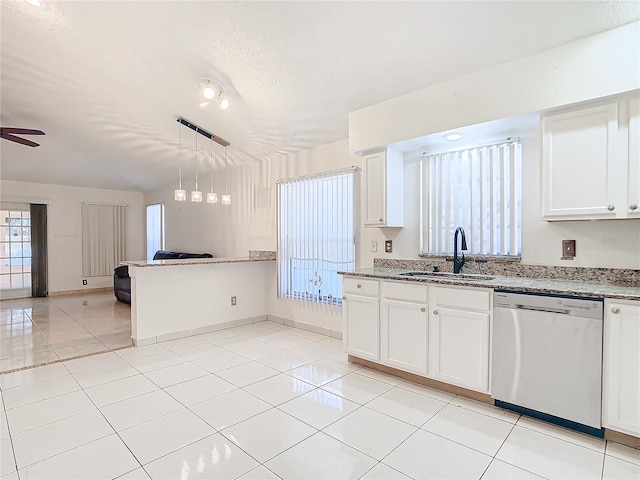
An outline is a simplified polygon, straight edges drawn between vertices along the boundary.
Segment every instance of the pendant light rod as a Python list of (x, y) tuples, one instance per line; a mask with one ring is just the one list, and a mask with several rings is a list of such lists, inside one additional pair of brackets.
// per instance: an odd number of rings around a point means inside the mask
[(197, 192), (198, 188), (198, 144), (197, 139), (198, 141), (198, 137), (196, 134), (195, 141), (195, 189)]
[(226, 140), (211, 133), (199, 126), (189, 121), (182, 117), (179, 117), (176, 121), (189, 128), (224, 147), (230, 146), (230, 143)]
[(182, 146), (181, 138), (181, 134), (182, 130), (179, 126), (179, 190), (182, 190), (182, 149), (181, 144)]

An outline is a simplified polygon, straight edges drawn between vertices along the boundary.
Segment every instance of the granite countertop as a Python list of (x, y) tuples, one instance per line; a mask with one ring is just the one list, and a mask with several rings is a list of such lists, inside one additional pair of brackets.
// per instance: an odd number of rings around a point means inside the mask
[[(365, 277), (426, 283), (488, 288), (547, 294), (573, 295), (586, 297), (626, 299), (631, 300), (640, 300), (640, 287), (620, 286), (612, 284), (573, 280), (565, 280), (541, 278), (533, 278), (509, 276), (492, 276), (491, 280), (473, 278), (473, 276), (455, 278), (451, 278), (444, 274), (442, 279), (436, 276), (427, 278), (418, 278), (399, 275), (412, 270), (375, 267), (362, 269), (350, 272), (342, 271), (337, 273), (347, 276)], [(424, 272), (425, 276), (431, 272)], [(455, 274), (449, 272), (450, 276)]]
[(122, 265), (126, 265), (134, 267), (149, 267), (172, 266), (197, 265), (210, 264), (235, 263), (272, 261), (276, 260), (272, 258), (248, 257), (236, 257), (234, 258), (202, 258), (180, 259), (141, 261), (125, 261), (121, 262)]

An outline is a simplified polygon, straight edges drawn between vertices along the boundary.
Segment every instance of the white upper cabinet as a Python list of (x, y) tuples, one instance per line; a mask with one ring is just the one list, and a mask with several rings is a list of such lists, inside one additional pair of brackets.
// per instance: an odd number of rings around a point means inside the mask
[(638, 150), (638, 100), (617, 102), (544, 116), (543, 122), (542, 197), (543, 219), (551, 221), (556, 220), (619, 219), (638, 217), (638, 195), (640, 180), (640, 160)]
[(628, 166), (628, 191), (626, 208), (630, 217), (636, 217), (640, 218), (640, 99), (634, 99), (629, 102), (629, 117), (628, 140), (629, 149), (628, 150), (629, 159)]
[(382, 151), (363, 155), (364, 189), (364, 205), (363, 214), (365, 227), (403, 227), (403, 155), (399, 152), (387, 149)]

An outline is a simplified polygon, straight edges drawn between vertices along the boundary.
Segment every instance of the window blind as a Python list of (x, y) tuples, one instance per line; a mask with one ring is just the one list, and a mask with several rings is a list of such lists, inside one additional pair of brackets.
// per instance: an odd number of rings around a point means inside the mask
[(90, 277), (112, 275), (115, 267), (119, 265), (121, 261), (125, 259), (126, 250), (127, 206), (88, 204), (82, 204), (82, 240), (83, 276)]
[(342, 277), (336, 273), (341, 270), (353, 270), (355, 266), (355, 247), (354, 194), (356, 169), (277, 182), (278, 230), (277, 254), (278, 262), (278, 297), (298, 299), (340, 305), (342, 301)]
[(521, 252), (521, 179), (522, 162), (521, 145), (518, 140), (426, 156), (421, 160), (421, 249), (423, 254), (453, 254), (453, 235), (456, 228), (461, 225), (465, 230), (469, 249), (468, 253), (501, 256), (518, 256)]

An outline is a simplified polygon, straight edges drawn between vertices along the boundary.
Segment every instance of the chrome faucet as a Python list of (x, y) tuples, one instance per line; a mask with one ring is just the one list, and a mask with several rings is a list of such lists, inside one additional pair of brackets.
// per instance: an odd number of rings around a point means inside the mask
[(456, 274), (460, 272), (465, 262), (465, 257), (463, 252), (462, 254), (462, 258), (458, 258), (458, 234), (461, 233), (461, 250), (465, 251), (468, 250), (466, 240), (465, 233), (462, 227), (458, 227), (455, 231), (454, 236), (454, 246), (453, 269), (453, 273)]

